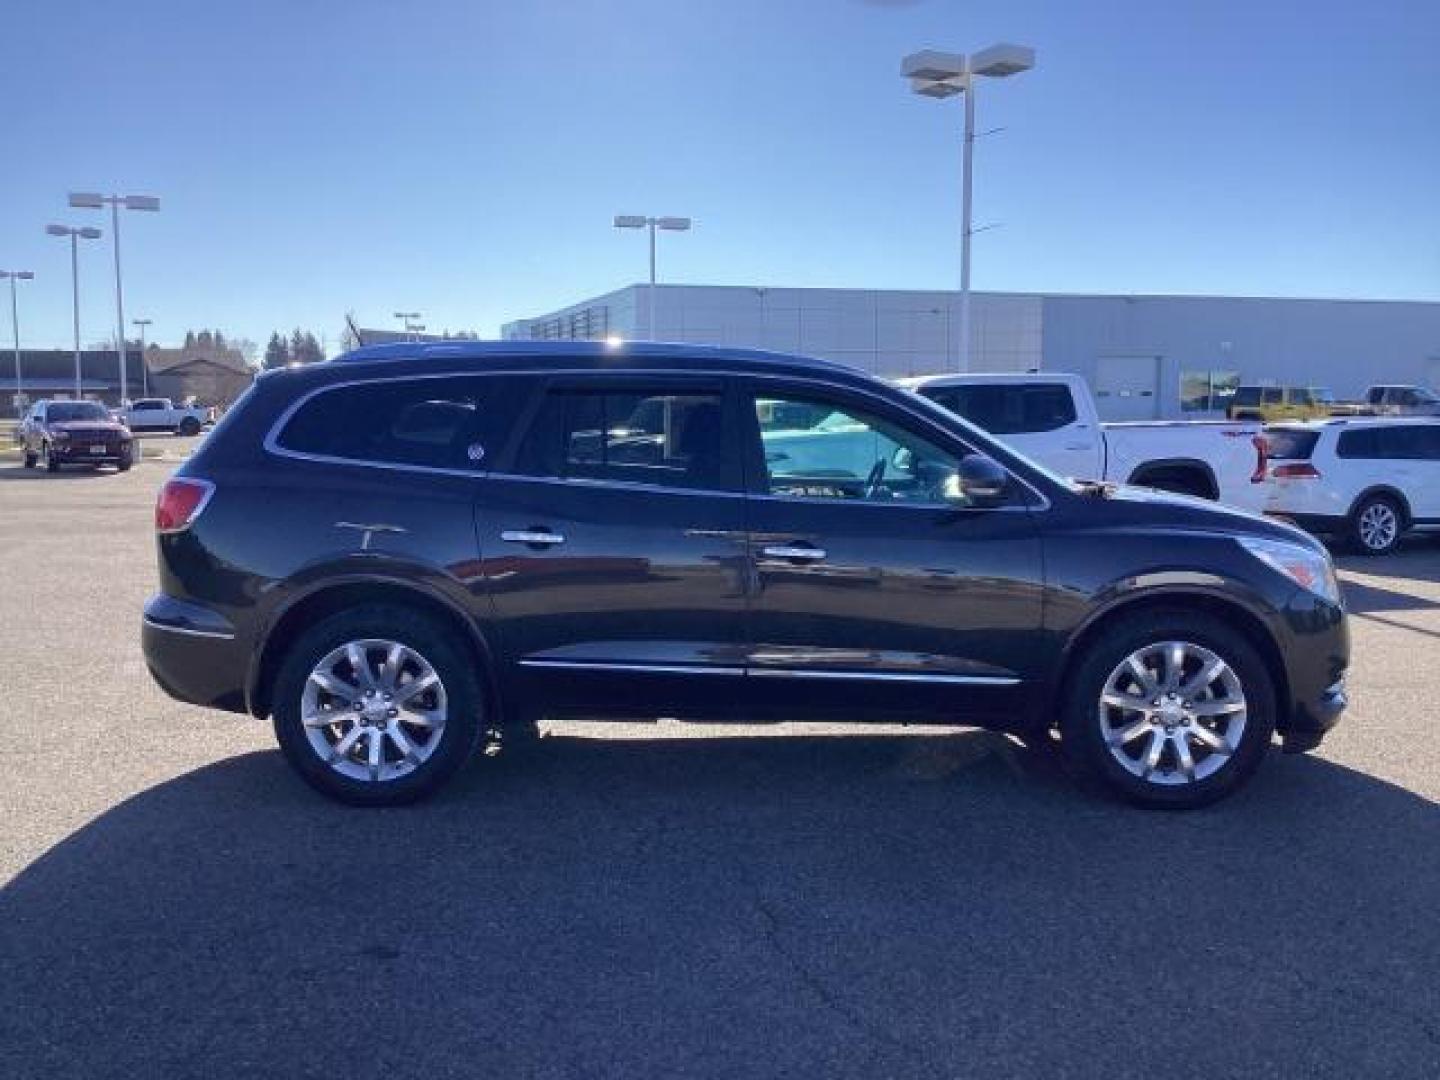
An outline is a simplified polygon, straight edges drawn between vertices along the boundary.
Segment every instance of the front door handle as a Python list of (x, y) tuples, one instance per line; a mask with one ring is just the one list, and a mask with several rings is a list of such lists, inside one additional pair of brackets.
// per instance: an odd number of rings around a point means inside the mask
[(524, 530), (505, 530), (500, 534), (502, 541), (544, 547), (557, 545), (565, 543), (565, 536), (540, 528), (532, 528)]
[(772, 559), (795, 560), (813, 562), (825, 559), (827, 555), (825, 549), (809, 546), (781, 545), (772, 545), (762, 548), (762, 555)]

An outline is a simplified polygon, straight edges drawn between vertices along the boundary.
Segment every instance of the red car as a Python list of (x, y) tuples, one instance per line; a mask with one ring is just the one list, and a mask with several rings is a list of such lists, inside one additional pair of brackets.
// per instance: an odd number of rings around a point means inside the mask
[(49, 472), (57, 472), (61, 465), (74, 464), (99, 465), (112, 463), (121, 471), (127, 471), (132, 463), (133, 436), (127, 426), (114, 420), (101, 403), (90, 401), (54, 401), (42, 400), (34, 405), (23, 421), (18, 433), (25, 467), (34, 469), (41, 461)]

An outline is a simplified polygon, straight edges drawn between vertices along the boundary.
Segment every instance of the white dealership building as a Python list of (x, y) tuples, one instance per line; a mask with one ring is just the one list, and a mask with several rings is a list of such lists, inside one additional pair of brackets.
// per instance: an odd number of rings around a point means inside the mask
[[(1106, 419), (1158, 419), (1202, 416), (1223, 407), (1225, 395), (1242, 382), (1331, 388), (1341, 398), (1357, 396), (1371, 382), (1418, 383), (1440, 388), (1440, 302), (977, 292), (972, 293), (970, 371), (1069, 371), (1087, 378)], [(824, 357), (889, 377), (959, 370), (959, 296), (957, 292), (691, 285), (661, 285), (653, 288), (655, 338), (662, 340), (761, 348)], [(509, 339), (635, 339), (649, 336), (652, 287), (636, 284), (540, 316), (506, 323), (502, 335)]]

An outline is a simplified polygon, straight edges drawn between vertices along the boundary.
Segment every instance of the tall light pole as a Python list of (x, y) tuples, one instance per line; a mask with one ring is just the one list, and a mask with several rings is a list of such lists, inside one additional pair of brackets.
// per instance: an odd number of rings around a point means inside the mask
[(411, 340), (416, 340), (413, 335), (418, 331), (422, 331), (426, 328), (417, 321), (423, 317), (421, 312), (415, 311), (413, 312), (394, 312), (394, 318), (401, 321), (404, 331), (412, 335)]
[(98, 239), (103, 235), (100, 229), (88, 227), (78, 228), (52, 224), (47, 227), (46, 231), (49, 235), (69, 238), (71, 250), (73, 311), (75, 400), (83, 400), (82, 385), (81, 356), (79, 312), (78, 263), (78, 240), (83, 238), (89, 240)]
[(972, 163), (975, 134), (975, 91), (978, 77), (1006, 77), (1031, 69), (1036, 61), (1033, 48), (1003, 43), (991, 46), (967, 57), (963, 54), (926, 50), (910, 54), (902, 62), (902, 75), (909, 79), (912, 92), (922, 96), (943, 99), (959, 94), (964, 94), (964, 133), (962, 163), (962, 209), (959, 370), (968, 371), (970, 364), (970, 282), (972, 221)]
[(687, 217), (652, 217), (633, 215), (616, 215), (613, 220), (614, 227), (624, 229), (649, 228), (649, 241), (648, 340), (655, 341), (656, 335), (656, 231), (689, 231), (693, 221)]
[(21, 399), (23, 392), (21, 366), (20, 338), (16, 284), (17, 280), (33, 280), (34, 274), (30, 271), (10, 271), (0, 270), (0, 279), (8, 279), (10, 283), (12, 324), (14, 352), (15, 380), (14, 402), (18, 416), (21, 410)]
[(122, 407), (127, 395), (125, 328), (121, 266), (119, 210), (122, 206), (128, 210), (158, 211), (160, 207), (158, 197), (143, 195), (104, 195), (96, 193), (70, 193), (68, 199), (70, 207), (99, 209), (108, 204), (112, 211), (112, 229), (116, 290), (116, 322), (120, 396)]
[(154, 321), (148, 318), (133, 319), (131, 323), (139, 328), (140, 358), (140, 364), (142, 376), (142, 396), (148, 397), (148, 371), (145, 359), (146, 335), (146, 329)]

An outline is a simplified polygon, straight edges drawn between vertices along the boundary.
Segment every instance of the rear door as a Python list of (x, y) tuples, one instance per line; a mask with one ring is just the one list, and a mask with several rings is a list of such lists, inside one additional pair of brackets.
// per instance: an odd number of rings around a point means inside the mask
[(750, 694), (756, 703), (800, 715), (817, 709), (877, 713), (921, 712), (958, 718), (1017, 715), (1035, 683), (1035, 635), (1041, 620), (1041, 552), (1028, 503), (1034, 496), (1018, 484), (1010, 505), (984, 510), (955, 499), (955, 469), (967, 447), (876, 396), (797, 381), (747, 380), (743, 418), (748, 425), (751, 547), (756, 569), (751, 609)]
[(732, 396), (722, 378), (680, 374), (648, 376), (595, 375), (539, 380), (522, 435), (485, 483), (476, 517), (502, 657), (526, 701), (640, 715), (666, 710), (710, 712), (727, 705), (743, 680), (746, 600), (745, 502)]

